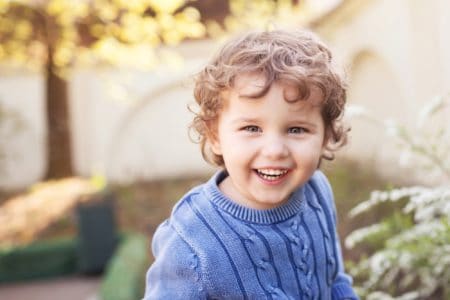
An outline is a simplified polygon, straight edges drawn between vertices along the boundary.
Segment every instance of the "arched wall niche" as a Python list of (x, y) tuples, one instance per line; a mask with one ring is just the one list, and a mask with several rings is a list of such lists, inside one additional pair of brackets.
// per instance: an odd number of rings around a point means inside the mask
[[(401, 89), (399, 81), (390, 65), (380, 56), (376, 53), (368, 49), (363, 49), (354, 54), (349, 65), (349, 85), (347, 102), (349, 106), (356, 106), (361, 107), (370, 115), (376, 119), (382, 121), (392, 119), (396, 120), (404, 117), (405, 102), (402, 96)], [(374, 167), (381, 168), (394, 160), (396, 153), (395, 143), (388, 138), (382, 124), (374, 122), (370, 118), (363, 116), (350, 117), (350, 124), (352, 128), (350, 135), (350, 141), (345, 153), (351, 157), (366, 161), (373, 164)]]
[(108, 175), (113, 181), (124, 182), (136, 180), (150, 180), (154, 179), (203, 174), (209, 170), (206, 164), (202, 159), (198, 145), (191, 142), (188, 135), (188, 126), (192, 119), (193, 115), (188, 109), (188, 105), (192, 102), (191, 90), (186, 87), (183, 80), (175, 80), (159, 87), (146, 96), (118, 122), (117, 130), (111, 139), (106, 161), (106, 170)]

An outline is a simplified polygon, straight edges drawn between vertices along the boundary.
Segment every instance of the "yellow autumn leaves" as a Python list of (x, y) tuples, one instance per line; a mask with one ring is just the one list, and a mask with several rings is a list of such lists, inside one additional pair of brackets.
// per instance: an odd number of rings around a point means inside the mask
[(217, 22), (213, 21), (207, 22), (207, 28), (209, 36), (217, 37), (226, 34), (227, 32), (232, 33), (246, 28), (257, 29), (264, 29), (271, 30), (277, 27), (294, 26), (298, 26), (306, 23), (308, 17), (311, 11), (310, 9), (312, 0), (308, 1), (276, 0), (257, 0), (253, 1), (237, 0), (229, 0), (230, 14), (224, 19), (224, 26), (220, 26)]
[(46, 63), (47, 55), (42, 55), (42, 51), (51, 51), (51, 64), (58, 69), (64, 69), (76, 63), (83, 64), (89, 64), (101, 62), (113, 65), (117, 64), (135, 67), (148, 68), (157, 62), (155, 48), (161, 45), (175, 45), (187, 38), (198, 38), (204, 36), (206, 32), (205, 27), (200, 21), (200, 14), (195, 8), (186, 6), (186, 0), (167, 0), (163, 1), (149, 0), (84, 0), (12, 1), (0, 0), (0, 60), (9, 59), (29, 66), (34, 60), (35, 66), (42, 66)]
[(12, 60), (17, 63), (37, 68), (44, 66), (50, 58), (54, 69), (64, 70), (75, 64), (88, 65), (103, 63), (129, 67), (150, 68), (160, 61), (157, 49), (163, 45), (173, 46), (186, 39), (200, 38), (206, 36), (218, 37), (246, 28), (261, 28), (270, 29), (288, 24), (300, 25), (309, 13), (310, 1), (274, 0), (257, 0), (253, 1), (237, 0), (228, 0), (230, 11), (223, 24), (213, 21), (208, 21), (204, 24), (199, 11), (190, 5), (194, 0), (20, 0), (0, 0), (0, 60)]
[(31, 242), (38, 237), (40, 233), (62, 217), (67, 214), (79, 203), (90, 200), (92, 195), (99, 191), (99, 190), (92, 181), (74, 177), (64, 179), (45, 182), (37, 184), (28, 192), (17, 196), (8, 200), (0, 206), (0, 239), (0, 248), (24, 244)]

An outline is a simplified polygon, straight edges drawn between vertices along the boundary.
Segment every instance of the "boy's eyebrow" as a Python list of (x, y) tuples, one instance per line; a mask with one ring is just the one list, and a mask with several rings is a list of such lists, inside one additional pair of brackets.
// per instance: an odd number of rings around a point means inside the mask
[(313, 129), (316, 129), (318, 127), (317, 124), (316, 124), (312, 122), (304, 121), (300, 121), (302, 122), (299, 122), (302, 126), (303, 124), (308, 126), (309, 127)]
[(242, 118), (238, 118), (232, 121), (234, 123), (257, 123), (258, 121), (258, 119), (256, 118), (240, 117)]
[(288, 124), (292, 124), (293, 126), (300, 125), (300, 126), (305, 125), (309, 127), (316, 128), (317, 126), (317, 124), (306, 119), (294, 119), (289, 121), (288, 120)]
[(239, 94), (238, 97), (239, 99), (246, 100), (253, 100), (258, 98), (254, 95), (257, 95), (257, 93), (247, 93), (245, 94)]
[[(299, 125), (306, 125), (309, 127), (313, 128), (313, 129), (317, 127), (317, 124), (314, 123), (304, 119), (295, 119), (288, 122), (294, 125), (296, 124)], [(259, 119), (257, 118), (241, 117), (242, 118), (237, 118), (232, 121), (232, 123), (238, 124), (241, 123), (252, 123), (257, 124), (259, 121)]]

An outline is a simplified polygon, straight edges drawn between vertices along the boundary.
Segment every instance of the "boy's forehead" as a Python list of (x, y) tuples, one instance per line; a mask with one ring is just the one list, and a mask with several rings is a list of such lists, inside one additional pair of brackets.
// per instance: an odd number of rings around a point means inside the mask
[[(257, 94), (264, 88), (267, 80), (263, 73), (245, 73), (237, 75), (234, 81), (233, 86), (231, 89), (231, 92), (236, 93), (240, 97), (244, 97)], [(284, 99), (290, 102), (295, 101), (300, 98), (300, 93), (299, 84), (292, 81), (276, 81), (271, 84), (274, 85), (280, 85), (282, 88)], [(318, 105), (322, 104), (323, 96), (321, 90), (317, 86), (310, 84), (306, 84), (309, 90), (310, 94), (307, 101), (314, 105)]]
[[(266, 83), (267, 79), (263, 73), (258, 73), (250, 73), (238, 74), (235, 78), (233, 83), (232, 90), (238, 94), (243, 96), (250, 95), (258, 94), (262, 89), (266, 87)], [(281, 85), (284, 90), (291, 90), (290, 93), (295, 92), (292, 90), (298, 90), (297, 86), (294, 82), (280, 81), (274, 81), (271, 85), (276, 84)]]
[(243, 74), (238, 74), (234, 80), (232, 89), (236, 92), (241, 95), (245, 95), (254, 94), (261, 90), (265, 86), (266, 80), (265, 76), (261, 73), (245, 73)]

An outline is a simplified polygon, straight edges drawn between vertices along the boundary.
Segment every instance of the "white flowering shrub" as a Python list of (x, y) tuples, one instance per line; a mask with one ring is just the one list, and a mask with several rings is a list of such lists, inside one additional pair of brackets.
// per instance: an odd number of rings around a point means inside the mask
[(425, 126), (433, 123), (433, 118), (448, 115), (449, 95), (433, 99), (419, 114), (416, 127), (409, 130), (392, 121), (382, 122), (390, 134), (400, 142), (402, 161), (407, 160), (423, 176), (432, 177), (437, 184), (422, 186), (398, 187), (383, 191), (373, 191), (369, 199), (359, 204), (351, 210), (350, 215), (355, 216), (370, 213), (371, 209), (380, 205), (391, 205), (392, 215), (386, 217), (377, 223), (355, 230), (345, 239), (345, 244), (349, 249), (365, 243), (376, 244), (375, 250), (350, 267), (350, 272), (355, 277), (357, 291), (363, 299), (450, 299), (450, 129), (448, 125), (431, 131)]

